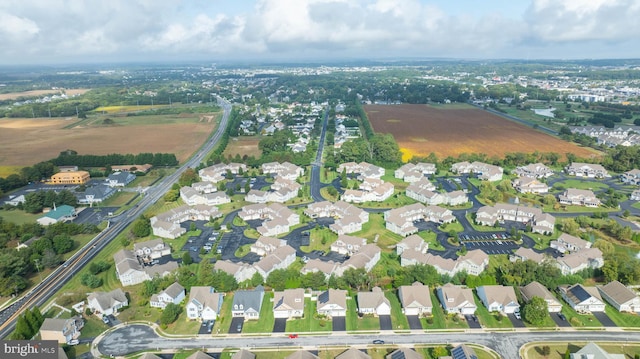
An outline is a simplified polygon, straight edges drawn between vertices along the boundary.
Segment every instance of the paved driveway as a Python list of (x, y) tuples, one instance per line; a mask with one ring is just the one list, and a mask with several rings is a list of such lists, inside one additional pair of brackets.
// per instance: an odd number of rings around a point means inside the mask
[(276, 333), (281, 333), (285, 332), (286, 328), (286, 326), (287, 318), (276, 318), (274, 322), (273, 332)]
[(243, 326), (244, 322), (244, 318), (242, 317), (233, 317), (232, 320), (229, 330), (230, 335), (231, 334), (235, 334), (243, 332), (242, 331)]
[(379, 317), (380, 329), (383, 330), (393, 330), (393, 328), (390, 315), (380, 315)]
[(332, 317), (332, 331), (346, 331), (346, 317)]
[(410, 329), (415, 330), (423, 329), (420, 321), (419, 316), (415, 315), (408, 315), (407, 318), (409, 325)]
[(517, 319), (514, 314), (508, 314), (508, 317), (512, 324), (513, 324), (514, 328), (524, 328), (526, 327), (524, 323), (521, 319)]
[(559, 327), (571, 327), (571, 325), (568, 321), (568, 320), (560, 318), (559, 313), (550, 313), (550, 315), (552, 319), (556, 324)]
[(465, 315), (465, 318), (467, 323), (469, 327), (473, 329), (477, 329), (481, 328), (481, 325), (476, 315)]
[(594, 316), (601, 322), (604, 327), (617, 327), (617, 325), (607, 316), (605, 312), (593, 312)]
[(215, 323), (214, 319), (210, 321), (205, 321), (202, 323), (198, 332), (198, 334), (203, 335), (210, 334)]

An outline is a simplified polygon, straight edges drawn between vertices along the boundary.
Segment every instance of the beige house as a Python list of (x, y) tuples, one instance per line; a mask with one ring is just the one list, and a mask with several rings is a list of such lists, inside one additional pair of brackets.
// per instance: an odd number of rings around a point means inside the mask
[(116, 270), (116, 274), (122, 285), (125, 286), (135, 285), (154, 278), (155, 277), (164, 277), (179, 267), (176, 261), (169, 261), (166, 263), (160, 264), (156, 264), (149, 266), (141, 264), (136, 255), (131, 251), (123, 249), (113, 254)]
[(384, 168), (373, 165), (366, 162), (354, 163), (356, 162), (349, 162), (338, 165), (337, 172), (341, 174), (343, 171), (347, 174), (359, 174), (358, 179), (362, 180), (365, 178), (379, 178), (384, 176), (385, 172)]
[(561, 253), (576, 252), (586, 249), (591, 248), (591, 242), (586, 241), (578, 237), (570, 235), (566, 233), (562, 233), (557, 240), (550, 242), (550, 247), (556, 250)]
[(79, 316), (77, 316), (67, 319), (63, 319), (45, 318), (39, 330), (40, 336), (42, 340), (57, 340), (62, 345), (66, 344), (69, 345), (79, 338), (81, 333), (80, 332), (84, 325), (83, 319)]
[(520, 287), (520, 291), (525, 302), (529, 302), (533, 297), (539, 297), (545, 300), (547, 304), (547, 308), (549, 312), (560, 312), (562, 309), (562, 305), (560, 302), (548, 289), (538, 282), (534, 281), (525, 286)]
[(279, 269), (284, 269), (290, 266), (295, 261), (296, 257), (296, 251), (293, 247), (286, 245), (278, 248), (270, 254), (264, 257), (259, 261), (254, 264), (255, 269), (265, 280), (272, 271)]
[(558, 195), (558, 199), (561, 204), (568, 205), (573, 205), (589, 207), (597, 207), (601, 205), (601, 202), (591, 190), (569, 188), (562, 194)]
[(363, 314), (386, 315), (390, 315), (391, 311), (391, 306), (390, 301), (386, 298), (384, 293), (380, 287), (374, 287), (371, 292), (358, 292), (357, 297), (358, 313)]
[(362, 225), (369, 221), (369, 214), (364, 210), (344, 201), (332, 202), (326, 201), (311, 203), (304, 211), (306, 215), (312, 218), (334, 217), (335, 222), (328, 228), (339, 235), (351, 233), (362, 230)]
[(455, 221), (455, 218), (450, 210), (436, 206), (425, 206), (419, 203), (409, 205), (389, 210), (384, 213), (385, 225), (387, 229), (402, 236), (407, 236), (418, 232), (418, 228), (414, 226), (414, 221), (424, 220), (439, 223), (449, 223)]
[(118, 310), (129, 305), (128, 298), (120, 287), (109, 292), (95, 292), (88, 294), (87, 301), (87, 307), (95, 314), (99, 316), (117, 315)]
[(215, 292), (214, 288), (209, 286), (193, 286), (190, 290), (189, 298), (186, 304), (186, 308), (187, 318), (191, 320), (207, 321), (212, 320), (216, 320), (219, 316), (224, 297), (222, 293)]
[(519, 247), (513, 254), (508, 257), (511, 262), (531, 260), (537, 263), (540, 263), (545, 260), (545, 256), (543, 254), (535, 252), (533, 249), (523, 247)]
[(228, 260), (218, 260), (214, 265), (214, 270), (219, 270), (231, 275), (235, 278), (238, 283), (251, 279), (253, 275), (257, 272), (253, 265), (241, 262), (232, 262)]
[(529, 177), (520, 177), (513, 180), (512, 185), (517, 192), (524, 193), (530, 193), (541, 194), (548, 193), (549, 189), (548, 185), (542, 182), (535, 178)]
[(558, 288), (563, 299), (577, 312), (581, 313), (604, 312), (605, 310), (605, 304), (602, 299), (598, 290), (596, 287), (587, 287), (580, 284), (576, 284), (572, 286), (561, 286)]
[(352, 347), (350, 347), (350, 348), (335, 357), (335, 359), (371, 359), (371, 356), (370, 356), (362, 351)]
[(171, 254), (171, 247), (165, 243), (162, 239), (153, 239), (145, 242), (134, 243), (133, 250), (137, 257), (141, 259), (143, 262), (148, 263), (155, 259), (158, 259), (164, 256), (167, 256)]
[(410, 163), (405, 164), (396, 170), (395, 169), (394, 174), (395, 178), (402, 179), (406, 182), (414, 182), (422, 178), (425, 178), (425, 175), (432, 175), (436, 173), (437, 169), (434, 163), (425, 163), (421, 162), (416, 164)]
[(619, 311), (623, 312), (640, 313), (640, 298), (635, 291), (623, 285), (623, 284), (616, 280), (609, 283), (603, 286), (599, 286), (597, 287), (603, 299), (604, 299)]
[(230, 163), (228, 164), (220, 163), (215, 165), (205, 168), (199, 170), (198, 173), (202, 181), (204, 181), (216, 183), (224, 179), (228, 171), (229, 172), (235, 175), (241, 172), (246, 172), (248, 167), (244, 164), (238, 163)]
[(448, 283), (443, 286), (437, 288), (436, 291), (437, 296), (445, 312), (449, 314), (454, 314), (469, 315), (474, 314), (477, 308), (472, 290), (462, 286), (458, 286)]
[(556, 265), (561, 271), (563, 275), (575, 274), (587, 268), (601, 268), (604, 264), (603, 253), (597, 248), (589, 248), (565, 255), (556, 259)]
[(344, 255), (348, 255), (350, 256), (357, 252), (364, 246), (367, 244), (367, 240), (364, 238), (357, 237), (346, 235), (339, 235), (336, 241), (331, 244), (330, 250), (338, 253)]
[(475, 223), (486, 226), (493, 226), (496, 222), (501, 223), (507, 221), (529, 224), (532, 228), (532, 232), (537, 233), (554, 233), (555, 218), (548, 214), (543, 213), (541, 209), (514, 204), (497, 203), (493, 206), (484, 206), (478, 209), (475, 220)]
[(479, 179), (483, 180), (492, 181), (498, 181), (502, 179), (504, 168), (497, 166), (477, 161), (470, 163), (466, 161), (462, 161), (464, 162), (454, 163), (451, 168), (451, 171), (455, 173), (462, 174), (472, 173), (477, 174)]
[(422, 253), (427, 253), (428, 248), (429, 246), (427, 242), (425, 242), (423, 238), (416, 234), (414, 234), (405, 238), (396, 245), (396, 254), (401, 255), (403, 251), (409, 249)]
[(286, 241), (276, 238), (272, 237), (260, 236), (256, 242), (250, 246), (250, 251), (259, 255), (260, 256), (264, 256), (268, 254), (272, 253), (277, 249), (285, 245), (286, 245)]
[(408, 316), (411, 315), (417, 315), (424, 316), (432, 314), (433, 306), (431, 299), (430, 291), (428, 286), (426, 286), (419, 282), (415, 282), (410, 286), (401, 286), (398, 290), (398, 294), (402, 308), (404, 314)]
[(565, 172), (572, 176), (592, 178), (602, 178), (611, 177), (603, 166), (598, 164), (593, 164), (574, 162), (569, 165), (565, 167)]
[(273, 203), (269, 205), (263, 204), (256, 204), (244, 206), (238, 215), (243, 221), (258, 219), (263, 221), (262, 225), (257, 228), (257, 231), (264, 236), (272, 236), (274, 237), (289, 232), (291, 226), (301, 223), (299, 215), (288, 208), (278, 203)]
[(550, 168), (545, 165), (541, 163), (535, 163), (531, 164), (517, 167), (513, 172), (520, 177), (541, 178), (546, 178), (552, 176), (554, 173)]
[(186, 229), (180, 226), (180, 223), (190, 220), (208, 220), (212, 218), (218, 218), (222, 217), (222, 214), (217, 207), (207, 205), (200, 204), (192, 206), (185, 205), (175, 208), (155, 216), (150, 219), (152, 230), (154, 235), (165, 238), (173, 239), (177, 238), (186, 232)]
[(345, 290), (333, 289), (331, 288), (326, 291), (322, 292), (317, 298), (317, 313), (320, 315), (324, 315), (330, 317), (342, 317), (346, 316), (347, 304), (346, 300), (347, 296), (347, 291)]
[(309, 273), (322, 272), (325, 276), (326, 280), (336, 271), (340, 264), (333, 261), (323, 261), (319, 259), (309, 259), (308, 261), (302, 269), (301, 272), (303, 275)]
[(269, 162), (261, 165), (262, 172), (265, 174), (271, 174), (278, 178), (283, 178), (294, 181), (305, 173), (303, 168), (288, 162), (281, 163), (277, 162)]
[(513, 313), (519, 310), (520, 306), (518, 302), (516, 294), (513, 287), (509, 286), (495, 285), (484, 285), (476, 288), (477, 295), (489, 312), (490, 310), (507, 314)]
[(304, 314), (304, 305), (305, 299), (304, 291), (301, 287), (296, 289), (287, 289), (281, 292), (275, 292), (273, 302), (273, 312), (275, 318), (285, 318), (289, 319), (296, 318), (302, 318)]

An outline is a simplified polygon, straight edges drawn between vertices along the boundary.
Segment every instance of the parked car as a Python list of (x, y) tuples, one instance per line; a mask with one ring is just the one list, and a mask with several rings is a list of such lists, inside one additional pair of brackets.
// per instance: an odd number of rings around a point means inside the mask
[(290, 334), (289, 337), (291, 339), (293, 339), (298, 338), (298, 334)]
[(517, 318), (515, 319), (521, 320), (521, 316), (520, 311), (516, 311), (515, 310), (514, 315)]
[(373, 344), (376, 344), (381, 345), (385, 343), (384, 340), (376, 339), (377, 340), (373, 340)]
[(110, 320), (108, 316), (104, 315), (102, 318), (103, 323), (108, 324), (110, 323)]
[(557, 313), (558, 316), (561, 320), (566, 321), (566, 318), (564, 314), (559, 312), (560, 313)]

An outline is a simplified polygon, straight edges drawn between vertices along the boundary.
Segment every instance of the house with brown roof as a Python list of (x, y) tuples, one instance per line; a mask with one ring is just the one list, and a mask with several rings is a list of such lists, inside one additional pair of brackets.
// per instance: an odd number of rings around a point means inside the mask
[(437, 288), (436, 291), (437, 296), (445, 312), (449, 314), (456, 314), (467, 315), (474, 314), (477, 308), (472, 290), (462, 286), (458, 286), (448, 283), (443, 286)]
[(411, 315), (419, 315), (423, 316), (432, 314), (433, 306), (431, 299), (430, 291), (428, 286), (426, 286), (419, 282), (415, 282), (410, 286), (401, 286), (398, 290), (398, 294), (402, 308), (404, 314), (408, 316)]
[(494, 311), (508, 314), (513, 313), (519, 310), (520, 306), (518, 302), (516, 294), (513, 287), (509, 286), (495, 285), (484, 285), (476, 288), (477, 295), (485, 306), (488, 311)]
[(605, 311), (605, 304), (602, 299), (598, 290), (596, 287), (587, 287), (580, 284), (576, 284), (571, 286), (559, 286), (558, 289), (563, 299), (575, 310), (580, 313), (603, 312)]
[(285, 289), (284, 291), (274, 292), (273, 307), (274, 318), (285, 318), (289, 319), (296, 318), (302, 318), (304, 314), (304, 304), (305, 300), (304, 290), (300, 287), (295, 289)]
[(597, 207), (601, 205), (601, 202), (591, 190), (570, 188), (563, 193), (558, 195), (558, 199), (561, 204), (568, 205), (572, 205), (590, 207)]
[(473, 275), (478, 276), (485, 270), (488, 265), (489, 261), (489, 257), (484, 251), (480, 250), (469, 250), (465, 255), (461, 256), (456, 260), (457, 264), (456, 272), (465, 271), (469, 274)]
[(542, 182), (535, 178), (529, 177), (520, 177), (513, 180), (512, 183), (513, 188), (520, 193), (530, 193), (541, 194), (548, 193), (549, 187), (547, 184)]
[(419, 252), (412, 249), (404, 249), (400, 256), (401, 260), (401, 267), (420, 264), (433, 266), (439, 274), (453, 276), (458, 272), (465, 271), (469, 274), (478, 275), (484, 271), (488, 265), (488, 256), (481, 250), (475, 250), (469, 251), (463, 256), (461, 256), (454, 260), (449, 258), (444, 258), (438, 255), (434, 255), (430, 253)]
[(188, 356), (186, 359), (213, 359), (211, 356), (201, 351), (198, 351)]
[(220, 312), (224, 297), (222, 293), (215, 292), (214, 288), (210, 286), (193, 286), (190, 290), (190, 295), (186, 305), (187, 317), (191, 320), (207, 321), (212, 320), (216, 320)]
[(406, 348), (401, 348), (397, 349), (391, 353), (385, 356), (385, 359), (424, 359), (423, 355), (418, 353), (414, 349)]
[(520, 291), (525, 302), (529, 302), (533, 297), (539, 297), (545, 300), (547, 304), (547, 308), (549, 312), (560, 312), (562, 309), (562, 305), (558, 299), (544, 286), (538, 282), (534, 281), (525, 286), (520, 287)]
[(351, 347), (334, 358), (336, 359), (371, 359), (371, 356), (370, 356), (362, 351), (352, 347)]
[(619, 311), (623, 312), (640, 313), (640, 298), (636, 292), (616, 280), (605, 285), (597, 287), (603, 299), (604, 299)]
[(514, 253), (509, 256), (509, 259), (511, 262), (531, 260), (537, 263), (541, 263), (545, 258), (544, 254), (538, 253), (531, 248), (519, 247)]
[(42, 340), (57, 340), (61, 345), (66, 344), (68, 345), (79, 338), (81, 334), (81, 330), (85, 324), (81, 316), (75, 316), (67, 319), (49, 318), (45, 318), (39, 330), (40, 336)]
[(371, 292), (358, 292), (357, 297), (358, 313), (363, 314), (386, 315), (390, 315), (391, 311), (391, 306), (390, 302), (386, 297), (384, 293), (380, 287), (374, 287)]
[(324, 315), (330, 317), (342, 317), (346, 316), (347, 304), (346, 300), (347, 296), (347, 290), (342, 290), (329, 288), (329, 289), (321, 293), (317, 298), (317, 311), (319, 315)]
[(153, 294), (150, 298), (149, 302), (150, 306), (158, 308), (163, 309), (170, 303), (176, 304), (180, 304), (185, 297), (185, 288), (180, 285), (179, 283), (175, 282), (165, 289), (156, 294)]

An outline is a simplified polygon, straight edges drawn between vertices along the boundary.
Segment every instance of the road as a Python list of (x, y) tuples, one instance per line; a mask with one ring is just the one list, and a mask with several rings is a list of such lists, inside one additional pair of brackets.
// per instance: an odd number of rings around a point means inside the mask
[(464, 332), (437, 333), (420, 331), (398, 334), (383, 331), (379, 334), (363, 334), (357, 335), (335, 332), (324, 335), (302, 335), (294, 340), (285, 335), (261, 336), (251, 336), (250, 340), (240, 335), (231, 335), (223, 337), (192, 337), (179, 339), (160, 337), (150, 327), (143, 325), (133, 325), (120, 328), (106, 334), (97, 344), (97, 349), (101, 354), (119, 356), (147, 350), (196, 349), (206, 348), (212, 352), (221, 351), (225, 348), (243, 348), (251, 350), (257, 348), (276, 348), (284, 350), (295, 350), (301, 347), (318, 348), (325, 346), (364, 346), (371, 345), (374, 339), (384, 340), (386, 344), (403, 345), (411, 346), (415, 344), (441, 344), (474, 343), (483, 345), (496, 351), (504, 358), (512, 359), (519, 358), (519, 350), (522, 345), (531, 342), (557, 342), (613, 341), (623, 345), (628, 342), (640, 342), (640, 332), (604, 331), (568, 331), (534, 332), (524, 331), (496, 332), (481, 330), (469, 330)]
[(320, 193), (320, 191), (322, 184), (320, 181), (320, 172), (322, 165), (323, 151), (325, 140), (326, 131), (328, 120), (329, 111), (327, 110), (324, 117), (322, 124), (322, 129), (319, 140), (318, 148), (315, 160), (311, 165), (310, 193), (312, 198), (314, 202), (320, 202), (325, 200)]
[(223, 116), (215, 131), (193, 156), (171, 175), (165, 177), (154, 186), (148, 190), (139, 203), (121, 215), (118, 222), (112, 223), (75, 254), (61, 266), (55, 270), (32, 290), (15, 302), (0, 312), (0, 338), (5, 338), (13, 331), (17, 317), (26, 309), (36, 306), (41, 306), (47, 301), (70, 279), (90, 261), (108, 244), (114, 239), (140, 215), (161, 198), (179, 178), (186, 169), (196, 167), (215, 146), (221, 138), (228, 123), (232, 105), (221, 98), (217, 99), (223, 110)]

